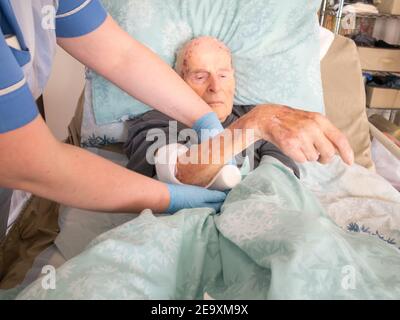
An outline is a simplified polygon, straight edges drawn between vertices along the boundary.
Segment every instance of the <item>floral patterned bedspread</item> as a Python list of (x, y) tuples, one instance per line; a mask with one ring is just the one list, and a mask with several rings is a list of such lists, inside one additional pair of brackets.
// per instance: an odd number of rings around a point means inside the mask
[(219, 215), (208, 209), (184, 210), (173, 216), (156, 218), (150, 211), (145, 211), (140, 217), (97, 237), (83, 253), (69, 261), (56, 271), (55, 289), (44, 289), (45, 278), (39, 279), (19, 295), (17, 299), (202, 299), (206, 295), (216, 299), (400, 299), (400, 194), (379, 176), (357, 166), (349, 167), (337, 159), (327, 166), (316, 164), (301, 165), (302, 179), (298, 180), (288, 169), (272, 158), (265, 158), (261, 166), (249, 175), (238, 187), (231, 191)]

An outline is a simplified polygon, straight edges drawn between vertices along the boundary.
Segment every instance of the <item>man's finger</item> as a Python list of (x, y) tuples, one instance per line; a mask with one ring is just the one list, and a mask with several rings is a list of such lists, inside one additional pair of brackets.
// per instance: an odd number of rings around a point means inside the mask
[(284, 153), (294, 161), (299, 163), (303, 163), (307, 162), (307, 158), (303, 151), (298, 149), (294, 149), (288, 150), (286, 151), (282, 149), (283, 154)]
[(334, 144), (344, 162), (348, 164), (349, 165), (353, 165), (354, 163), (354, 153), (347, 139), (344, 134), (342, 134), (339, 130), (335, 128), (335, 129), (326, 131), (326, 135), (330, 141)]
[(338, 151), (339, 154), (345, 163), (349, 165), (354, 165), (354, 153), (346, 136), (338, 129), (327, 119), (321, 115), (317, 120), (320, 124), (326, 136)]
[(319, 159), (318, 160), (321, 164), (325, 164), (329, 163), (332, 159), (336, 152), (335, 148), (329, 140), (324, 136), (320, 136), (315, 140), (314, 144), (317, 151), (320, 155)]
[(307, 162), (307, 158), (300, 148), (301, 144), (298, 139), (274, 139), (274, 138), (269, 141), (276, 145), (285, 155), (289, 157), (296, 162), (300, 163), (304, 163)]
[(320, 155), (314, 146), (314, 144), (309, 142), (304, 142), (301, 148), (302, 151), (306, 157), (308, 161), (313, 162), (317, 161), (319, 159)]

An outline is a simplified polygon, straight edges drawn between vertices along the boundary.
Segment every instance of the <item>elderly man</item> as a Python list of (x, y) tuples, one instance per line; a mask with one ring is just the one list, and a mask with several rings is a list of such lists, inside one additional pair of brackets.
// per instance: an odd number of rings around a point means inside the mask
[[(211, 182), (233, 157), (244, 151), (249, 158), (253, 168), (257, 167), (262, 157), (268, 155), (275, 157), (299, 176), (299, 171), (293, 159), (301, 162), (308, 161), (328, 162), (337, 149), (348, 153), (342, 157), (350, 163), (352, 161), (347, 140), (322, 116), (281, 106), (271, 105), (249, 106), (234, 106), (235, 78), (230, 50), (222, 43), (213, 37), (200, 37), (189, 42), (178, 52), (175, 70), (185, 81), (212, 109), (216, 113), (224, 128), (229, 128), (224, 133), (199, 145), (193, 145), (189, 148), (180, 148), (184, 141), (176, 147), (167, 149), (169, 163), (172, 157), (173, 166), (169, 174), (171, 182), (205, 186), (209, 186)], [(125, 145), (125, 151), (130, 160), (128, 168), (148, 176), (166, 175), (157, 171), (157, 163), (154, 164), (148, 151), (157, 154), (163, 143), (176, 146), (175, 141), (171, 141), (171, 133), (173, 120), (157, 111), (150, 111), (129, 122), (129, 137)], [(158, 141), (156, 149), (151, 149), (153, 142), (149, 138), (152, 129), (158, 129), (164, 132), (165, 142)], [(177, 134), (181, 133), (188, 127), (177, 122)], [(329, 141), (329, 136), (335, 136), (334, 141), (341, 141), (344, 147), (339, 146)], [(238, 158), (236, 163), (240, 166), (243, 162)], [(217, 148), (213, 147), (212, 143), (217, 143)], [(239, 134), (234, 133), (240, 128)], [(310, 135), (313, 139), (307, 139)]]

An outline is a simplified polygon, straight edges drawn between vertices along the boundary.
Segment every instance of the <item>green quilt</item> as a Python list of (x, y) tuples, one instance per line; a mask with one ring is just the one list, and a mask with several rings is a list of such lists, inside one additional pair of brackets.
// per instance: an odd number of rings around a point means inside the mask
[(44, 290), (42, 284), (44, 279), (39, 279), (21, 293), (17, 299), (204, 299), (205, 292), (214, 299), (400, 299), (400, 252), (396, 247), (368, 234), (348, 232), (336, 225), (328, 216), (317, 198), (286, 168), (273, 160), (265, 161), (236, 188), (231, 191), (219, 215), (208, 209), (184, 210), (173, 216), (157, 218), (146, 210), (140, 217), (97, 237), (83, 253), (64, 264), (56, 273), (56, 289)]

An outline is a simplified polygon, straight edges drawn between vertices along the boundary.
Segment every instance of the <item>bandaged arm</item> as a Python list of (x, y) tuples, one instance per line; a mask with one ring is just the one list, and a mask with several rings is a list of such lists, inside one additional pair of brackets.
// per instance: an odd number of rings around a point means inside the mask
[(198, 145), (194, 145), (189, 149), (181, 144), (171, 144), (159, 149), (155, 157), (156, 172), (159, 179), (164, 182), (179, 184), (187, 184), (200, 186), (218, 190), (223, 190), (230, 189), (240, 181), (240, 170), (235, 166), (226, 164), (234, 157), (260, 139), (255, 133), (251, 124), (250, 117), (246, 116), (240, 118), (219, 135)]

